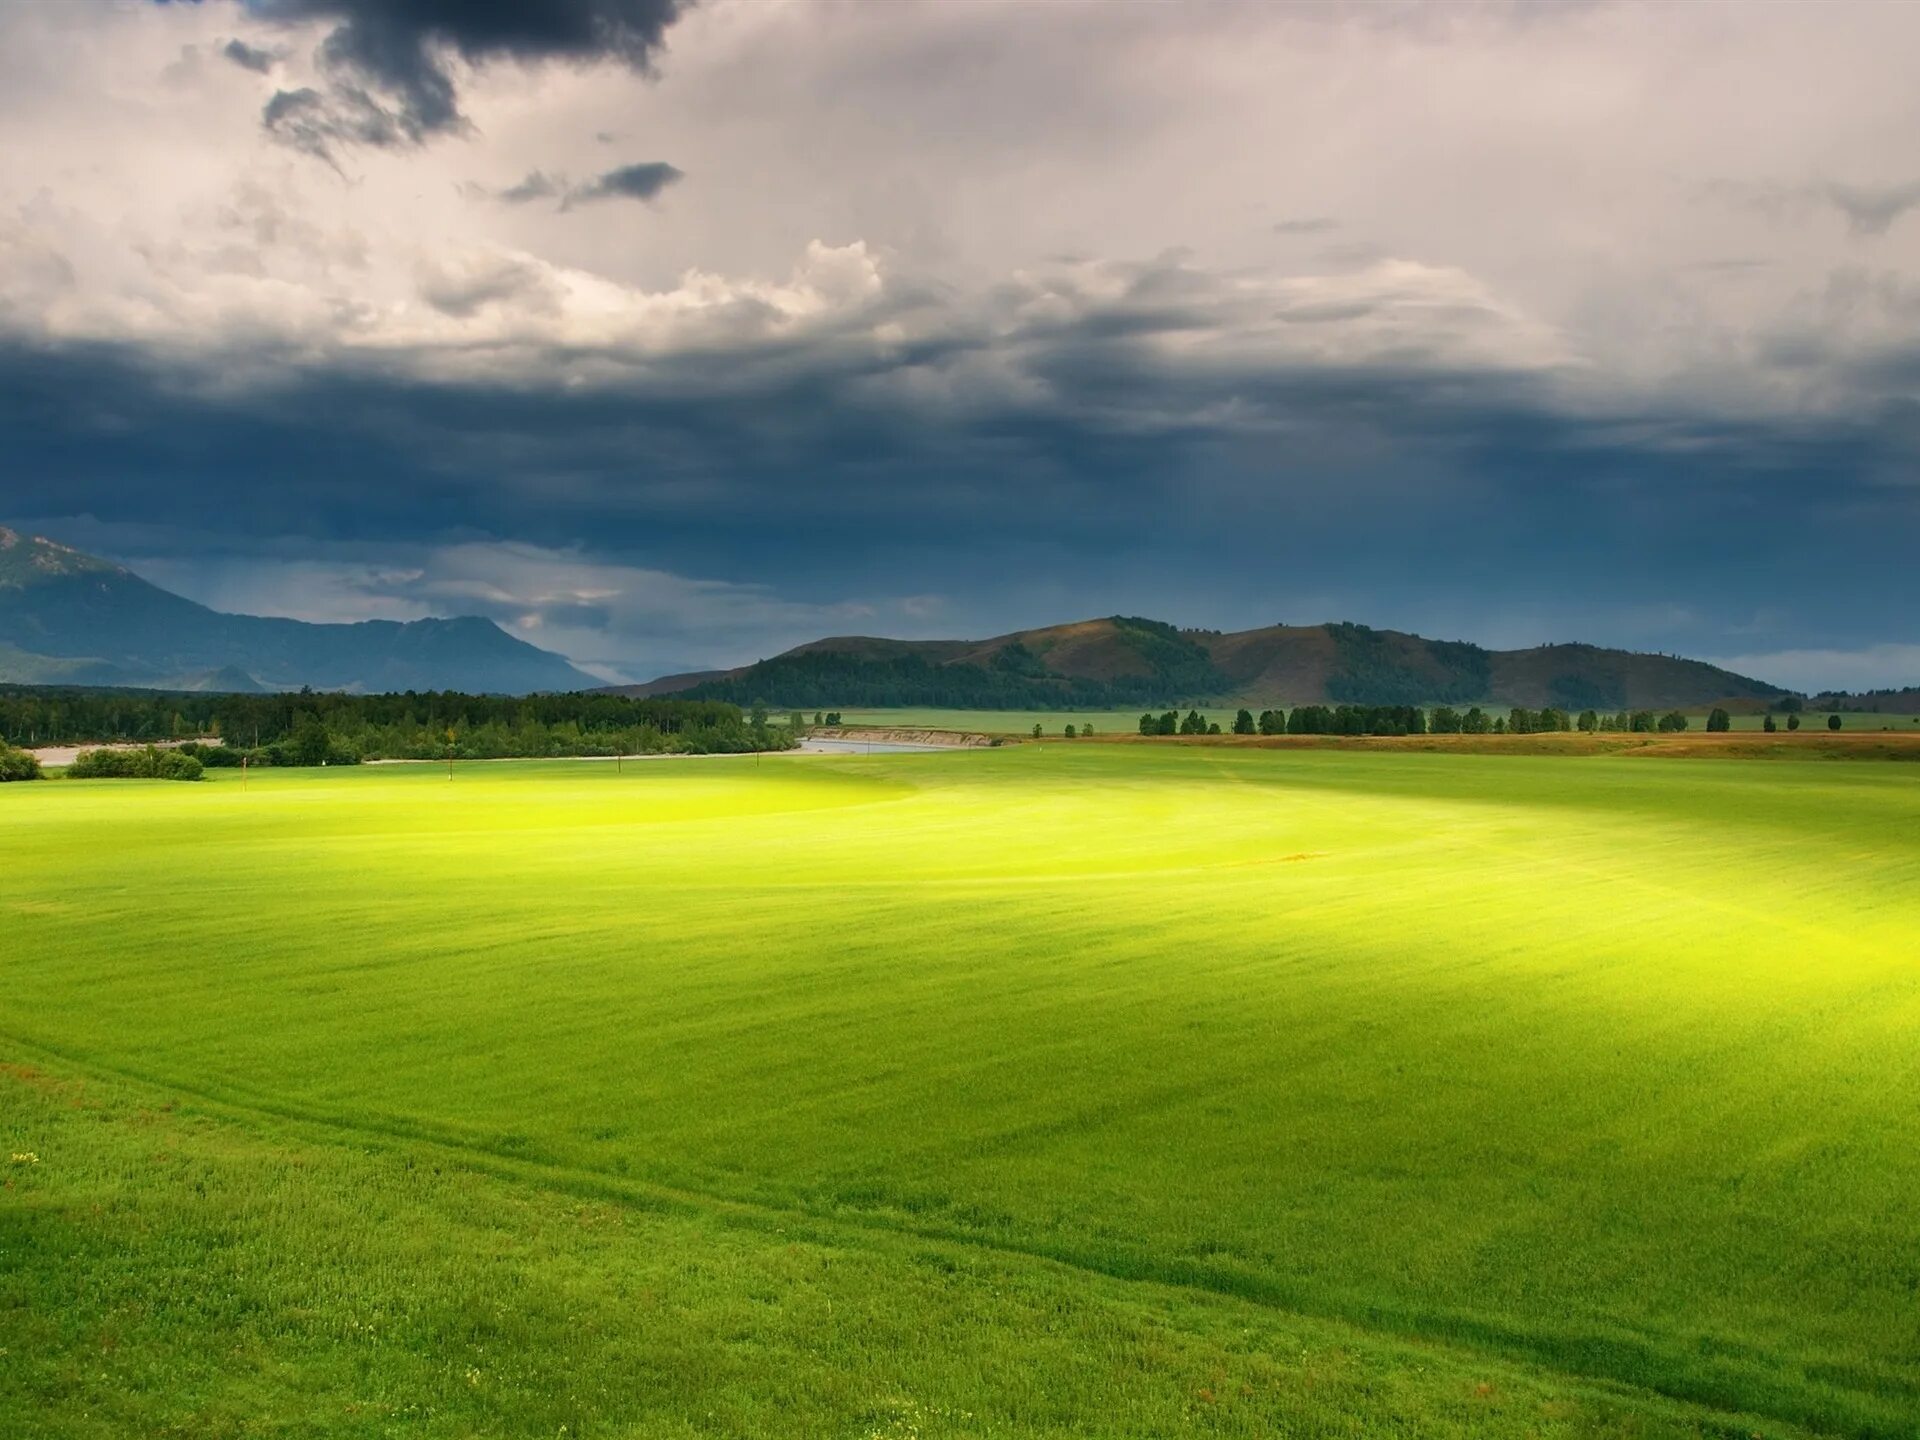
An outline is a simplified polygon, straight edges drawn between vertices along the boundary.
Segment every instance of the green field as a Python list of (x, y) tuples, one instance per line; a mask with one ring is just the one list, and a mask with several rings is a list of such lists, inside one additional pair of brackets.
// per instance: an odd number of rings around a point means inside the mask
[(1667, 1436), (1920, 1436), (1920, 766), (1031, 744), (934, 755), (498, 764), (216, 774), (205, 784), (58, 781), (0, 787), (0, 1428), (7, 1436)]

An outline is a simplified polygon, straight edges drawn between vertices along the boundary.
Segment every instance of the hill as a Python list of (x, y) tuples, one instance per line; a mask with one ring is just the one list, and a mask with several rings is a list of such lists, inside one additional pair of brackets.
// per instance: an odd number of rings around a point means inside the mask
[(130, 570), (47, 539), (0, 528), (0, 681), (242, 692), (302, 688), (360, 691), (459, 690), (480, 694), (587, 689), (593, 681), (563, 658), (517, 639), (482, 617), (326, 624), (222, 613), (155, 586)]
[(1688, 708), (1727, 702), (1765, 703), (1789, 693), (1778, 687), (1697, 661), (1571, 643), (1505, 652), (1348, 623), (1266, 627), (1241, 632), (1187, 631), (1140, 617), (1113, 617), (1023, 631), (982, 640), (903, 641), (873, 637), (830, 637), (722, 675), (667, 677), (651, 683), (647, 693), (687, 693), (707, 698), (807, 707), (1092, 708), (1208, 701), (1250, 704), (1473, 704), (1581, 709)]

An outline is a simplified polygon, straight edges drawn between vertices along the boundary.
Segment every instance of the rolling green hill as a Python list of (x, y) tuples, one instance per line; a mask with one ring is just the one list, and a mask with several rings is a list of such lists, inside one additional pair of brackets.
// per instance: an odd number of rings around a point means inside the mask
[(438, 690), (502, 693), (582, 689), (593, 682), (561, 657), (529, 645), (480, 617), (326, 624), (218, 612), (160, 588), (122, 567), (47, 539), (0, 528), (0, 682), (232, 691), (316, 689), (371, 691)]
[(1138, 617), (1111, 617), (1023, 631), (982, 641), (906, 641), (868, 637), (823, 639), (735, 671), (652, 681), (646, 693), (683, 692), (745, 704), (856, 708), (908, 706), (985, 709), (1086, 709), (1208, 701), (1253, 704), (1484, 704), (1571, 709), (1690, 708), (1732, 701), (1764, 704), (1787, 691), (1698, 661), (1573, 644), (1504, 651), (1347, 623), (1267, 627), (1240, 632), (1186, 631)]

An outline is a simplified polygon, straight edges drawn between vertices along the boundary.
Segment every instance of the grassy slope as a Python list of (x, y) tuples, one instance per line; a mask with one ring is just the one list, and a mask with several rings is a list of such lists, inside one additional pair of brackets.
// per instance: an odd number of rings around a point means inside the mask
[(4, 1146), (42, 1157), (8, 1170), (0, 1221), (0, 1405), (31, 1434), (243, 1433), (242, 1419), (294, 1434), (1090, 1433), (1515, 1434), (1844, 1433), (1910, 1436), (1920, 1405), (1920, 1268), (1909, 1208), (1920, 1181), (1920, 780), (1906, 766), (1646, 765), (1625, 760), (1046, 746), (924, 757), (482, 767), (228, 777), (203, 787), (57, 783), (0, 790), (0, 1056), (42, 1072), (0, 1078)]

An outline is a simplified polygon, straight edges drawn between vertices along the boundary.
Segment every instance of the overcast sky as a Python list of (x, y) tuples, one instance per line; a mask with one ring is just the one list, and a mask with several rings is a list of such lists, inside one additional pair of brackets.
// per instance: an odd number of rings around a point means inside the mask
[(1119, 611), (1220, 628), (1347, 619), (1502, 646), (1571, 639), (1706, 656), (1796, 687), (1920, 682), (1920, 6), (1904, 4), (1123, 4), (789, 0), (544, 0), (521, 9), (433, 0), (0, 1), (0, 520), (112, 556), (185, 595), (225, 608), (326, 620), (479, 612), (611, 679), (747, 661), (828, 632), (966, 636)]

